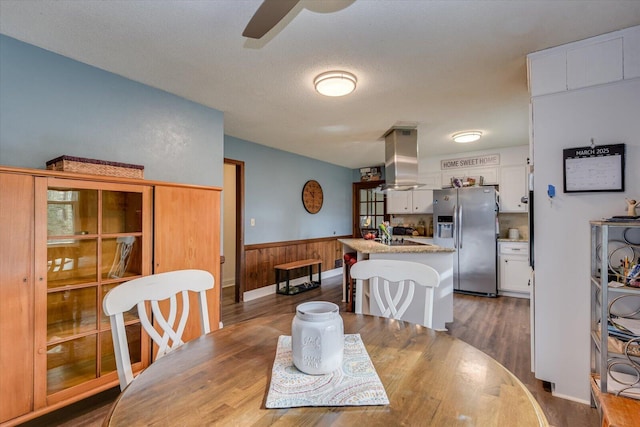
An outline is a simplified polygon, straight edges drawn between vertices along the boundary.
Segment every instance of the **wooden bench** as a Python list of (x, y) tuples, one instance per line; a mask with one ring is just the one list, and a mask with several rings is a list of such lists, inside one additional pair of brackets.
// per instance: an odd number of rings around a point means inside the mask
[[(317, 259), (307, 259), (276, 265), (274, 266), (276, 278), (276, 292), (280, 294), (289, 295), (293, 295), (305, 291), (319, 287), (321, 284), (321, 267), (322, 261)], [(309, 278), (309, 282), (294, 286), (290, 286), (290, 272), (296, 269), (303, 268), (308, 266)], [(313, 282), (313, 266), (318, 264), (318, 280)], [(280, 284), (283, 280), (287, 284), (282, 288), (280, 288)], [(281, 273), (284, 273), (284, 278), (281, 277)]]
[(591, 385), (595, 399), (601, 415), (602, 427), (635, 427), (640, 425), (640, 400), (619, 396), (609, 393), (602, 393), (597, 384), (595, 378), (591, 378)]

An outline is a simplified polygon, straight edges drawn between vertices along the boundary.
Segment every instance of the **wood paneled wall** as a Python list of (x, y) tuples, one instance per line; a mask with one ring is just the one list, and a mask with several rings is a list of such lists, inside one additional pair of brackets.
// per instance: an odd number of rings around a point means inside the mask
[[(322, 263), (322, 271), (335, 269), (335, 260), (342, 260), (342, 245), (338, 242), (337, 238), (350, 238), (350, 236), (331, 237), (305, 240), (278, 242), (245, 246), (245, 263), (244, 292), (275, 284), (275, 275), (274, 266), (280, 264), (305, 259), (320, 259)], [(291, 279), (308, 275), (308, 270), (304, 268), (292, 272)]]

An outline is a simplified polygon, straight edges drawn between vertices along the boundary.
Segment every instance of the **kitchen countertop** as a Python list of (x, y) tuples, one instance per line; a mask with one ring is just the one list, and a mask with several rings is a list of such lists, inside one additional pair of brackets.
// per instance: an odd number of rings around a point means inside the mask
[(525, 243), (529, 241), (528, 239), (521, 239), (523, 238), (518, 239), (500, 238), (498, 238), (497, 241), (500, 242), (525, 242)]
[[(338, 239), (339, 242), (350, 247), (356, 251), (367, 254), (378, 253), (430, 253), (455, 252), (455, 250), (451, 248), (446, 248), (431, 244), (422, 244), (418, 243), (414, 246), (391, 246), (374, 241), (360, 238), (350, 238), (348, 239)], [(406, 238), (404, 240), (410, 240), (412, 239)]]

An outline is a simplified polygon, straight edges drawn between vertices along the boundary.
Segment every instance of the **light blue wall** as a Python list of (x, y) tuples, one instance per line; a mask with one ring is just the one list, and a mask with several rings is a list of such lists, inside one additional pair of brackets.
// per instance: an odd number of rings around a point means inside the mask
[(13, 39), (0, 34), (0, 165), (34, 168), (44, 168), (46, 161), (62, 155), (68, 155), (144, 165), (146, 179), (217, 186), (223, 186), (223, 114), (219, 111)]
[[(226, 158), (243, 161), (245, 166), (245, 245), (253, 244), (346, 235), (350, 235), (352, 231), (351, 220), (352, 203), (351, 198), (353, 170), (275, 149), (225, 135), (224, 154)], [(316, 214), (310, 214), (303, 208), (301, 196), (304, 184), (311, 179), (317, 180), (323, 188), (324, 202), (322, 209)], [(251, 218), (255, 218), (255, 227), (250, 225)]]
[[(227, 157), (245, 162), (245, 244), (263, 243), (351, 234), (351, 185), (355, 171), (223, 135), (223, 116), (221, 112), (16, 40), (0, 34), (0, 165), (44, 169), (46, 161), (64, 154), (68, 155), (144, 165), (146, 179), (206, 185), (223, 186), (223, 159)], [(321, 211), (314, 215), (307, 213), (301, 203), (301, 187), (310, 179), (315, 179), (323, 185), (325, 201)], [(256, 226), (250, 227), (250, 218), (255, 218)]]

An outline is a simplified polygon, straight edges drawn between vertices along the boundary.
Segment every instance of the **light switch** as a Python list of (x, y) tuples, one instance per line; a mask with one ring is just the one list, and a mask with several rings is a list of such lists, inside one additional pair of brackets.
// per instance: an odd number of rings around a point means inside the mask
[(250, 226), (255, 226), (255, 218), (251, 218), (250, 221)]

